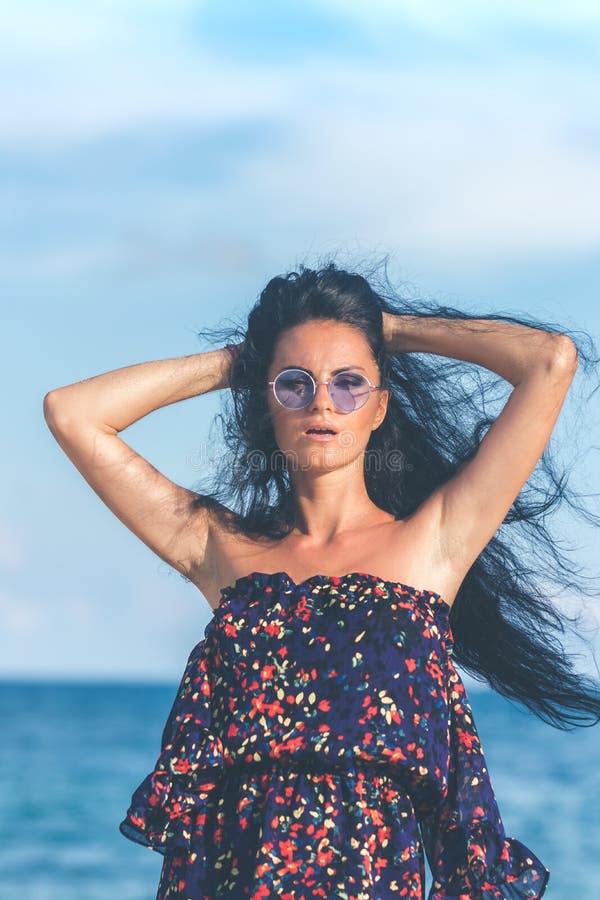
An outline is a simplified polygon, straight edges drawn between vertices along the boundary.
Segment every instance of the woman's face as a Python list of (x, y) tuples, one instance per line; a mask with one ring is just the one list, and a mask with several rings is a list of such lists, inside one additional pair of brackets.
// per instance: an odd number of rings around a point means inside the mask
[[(320, 472), (343, 467), (361, 459), (372, 432), (380, 425), (385, 416), (389, 394), (387, 390), (369, 392), (367, 403), (349, 413), (339, 412), (331, 398), (326, 384), (318, 384), (313, 400), (303, 409), (288, 409), (280, 405), (269, 385), (267, 398), (277, 445), (288, 461), (288, 468), (292, 473), (296, 470)], [(282, 331), (276, 346), (273, 359), (268, 371), (268, 380), (272, 382), (278, 373), (287, 368), (300, 368), (309, 372), (317, 382), (329, 381), (339, 369), (355, 371), (366, 376), (373, 385), (380, 386), (380, 373), (364, 334), (358, 329), (335, 320), (312, 320)], [(334, 430), (334, 434), (321, 437), (307, 433), (314, 426), (326, 426)]]

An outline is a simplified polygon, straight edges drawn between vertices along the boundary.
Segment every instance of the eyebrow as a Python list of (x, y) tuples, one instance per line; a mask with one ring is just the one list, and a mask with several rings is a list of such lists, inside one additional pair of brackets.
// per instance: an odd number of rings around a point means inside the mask
[[(334, 375), (338, 374), (342, 372), (350, 371), (356, 369), (365, 372), (367, 371), (364, 367), (356, 365), (348, 365), (332, 370), (331, 374)], [(291, 364), (283, 367), (280, 371), (284, 371), (287, 369), (300, 369), (304, 371), (309, 372), (314, 378), (314, 373), (309, 369), (303, 365)]]

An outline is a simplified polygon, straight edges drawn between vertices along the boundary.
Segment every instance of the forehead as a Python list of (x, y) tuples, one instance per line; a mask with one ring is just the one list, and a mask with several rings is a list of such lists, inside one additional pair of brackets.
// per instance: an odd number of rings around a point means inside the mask
[(341, 322), (329, 320), (312, 320), (282, 331), (276, 344), (271, 368), (278, 368), (291, 365), (297, 365), (316, 371), (332, 371), (341, 367), (355, 365), (374, 370), (377, 368), (370, 346), (363, 332), (359, 329)]

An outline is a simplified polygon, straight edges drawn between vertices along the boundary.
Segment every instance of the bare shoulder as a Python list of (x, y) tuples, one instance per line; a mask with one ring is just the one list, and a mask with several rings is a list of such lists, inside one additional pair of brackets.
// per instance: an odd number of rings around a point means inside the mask
[(232, 580), (231, 572), (243, 568), (245, 564), (253, 568), (253, 560), (264, 544), (262, 540), (250, 538), (240, 529), (238, 517), (234, 511), (215, 501), (211, 500), (206, 509), (208, 528), (203, 558), (194, 567), (190, 579), (207, 600), (213, 610), (218, 606), (222, 587)]
[(451, 606), (462, 580), (444, 554), (445, 544), (441, 536), (442, 498), (440, 492), (434, 492), (407, 517), (378, 527), (369, 540), (365, 541), (364, 534), (338, 547), (329, 547), (321, 560), (312, 549), (309, 553), (290, 540), (279, 542), (260, 536), (250, 537), (237, 527), (237, 516), (230, 510), (214, 503), (208, 510), (209, 525), (204, 560), (196, 567), (191, 579), (213, 609), (218, 607), (223, 586), (231, 584), (236, 578), (252, 571), (277, 571), (284, 570), (299, 581), (318, 572), (332, 574), (357, 570), (370, 571), (385, 578), (436, 592)]

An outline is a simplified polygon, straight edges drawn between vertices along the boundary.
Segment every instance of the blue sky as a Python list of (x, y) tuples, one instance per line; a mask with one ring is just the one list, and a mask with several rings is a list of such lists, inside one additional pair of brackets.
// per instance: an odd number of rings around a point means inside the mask
[[(347, 265), (391, 253), (391, 275), (459, 308), (524, 313), (599, 335), (600, 215), (600, 122), (596, 109), (600, 86), (600, 12), (596, 4), (370, 2), (350, 0), (254, 4), (169, 1), (40, 4), (26, 1), (4, 11), (0, 39), (2, 114), (0, 125), (0, 285), (3, 297), (2, 361), (4, 389), (3, 500), (0, 515), (0, 675), (175, 679), (211, 613), (202, 595), (163, 564), (106, 509), (55, 443), (42, 418), (42, 398), (49, 389), (135, 362), (199, 352), (196, 330), (248, 310), (269, 277), (331, 254)], [(213, 394), (160, 410), (121, 435), (169, 477), (191, 487), (196, 477), (194, 465), (219, 401)], [(597, 457), (590, 453), (579, 477), (597, 490)], [(588, 434), (599, 435), (597, 405), (589, 407)]]

